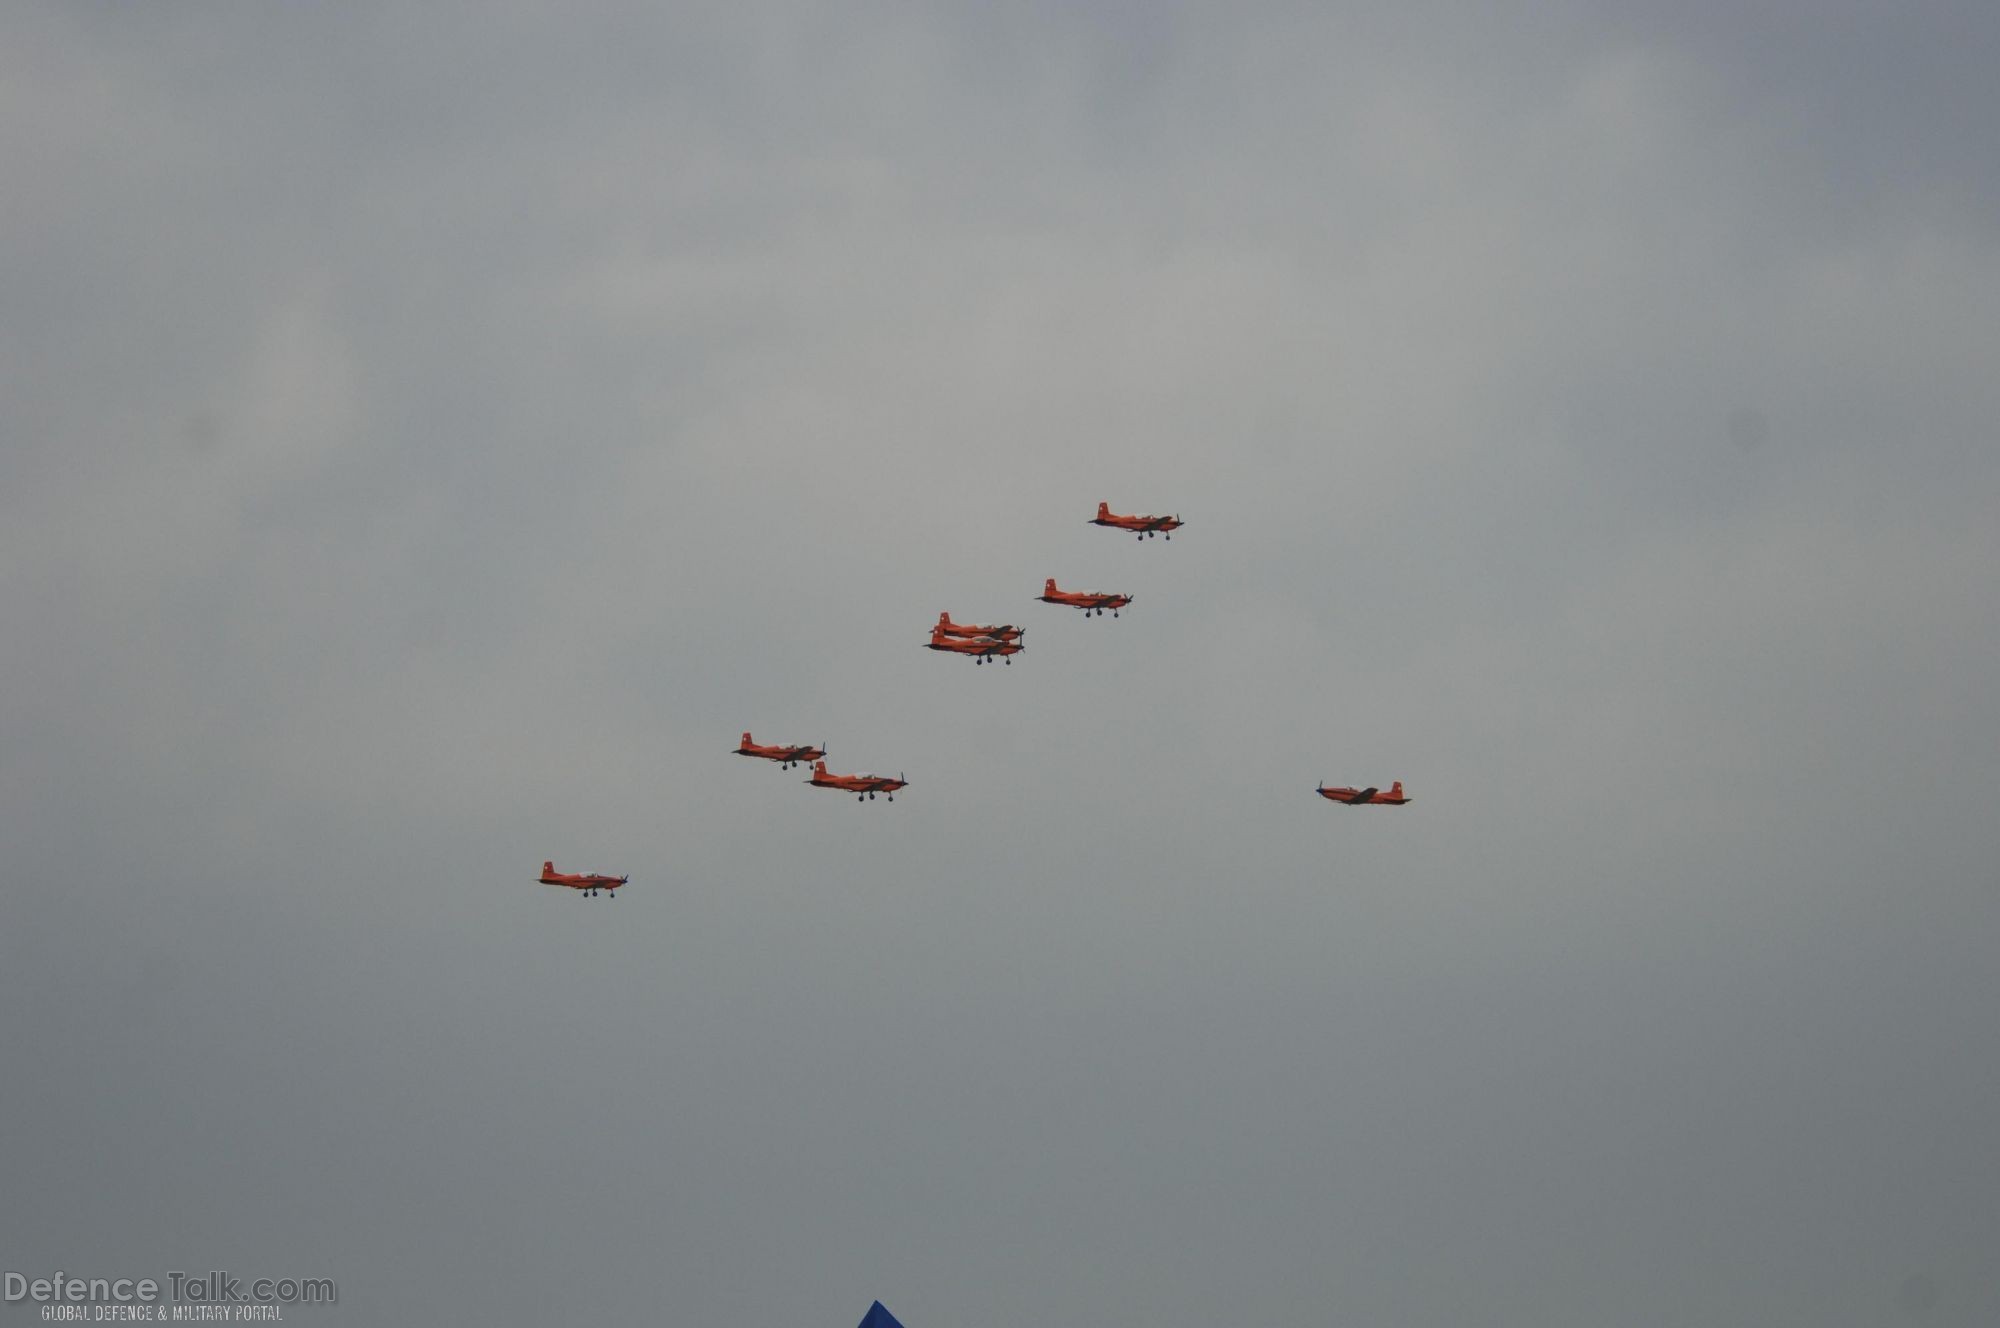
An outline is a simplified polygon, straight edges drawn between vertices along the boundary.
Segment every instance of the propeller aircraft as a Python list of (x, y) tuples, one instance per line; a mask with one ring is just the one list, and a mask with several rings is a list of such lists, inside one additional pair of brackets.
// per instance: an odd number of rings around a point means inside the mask
[(1119, 609), (1130, 604), (1134, 598), (1127, 594), (1061, 591), (1053, 578), (1045, 580), (1045, 594), (1035, 597), (1040, 601), (1083, 609), (1088, 617), (1092, 614), (1100, 615), (1108, 609), (1117, 618)]
[(593, 896), (601, 890), (615, 900), (615, 891), (629, 881), (629, 876), (612, 876), (596, 873), (563, 873), (556, 871), (552, 861), (545, 861), (539, 883), (558, 886), (579, 891), (585, 897)]
[(941, 626), (934, 629), (926, 648), (938, 651), (973, 656), (976, 664), (984, 664), (990, 658), (999, 657), (1007, 664), (1011, 664), (1011, 656), (1022, 652), (1025, 648), (1019, 639), (1007, 640), (994, 637), (966, 637), (946, 635)]
[(907, 781), (899, 776), (894, 778), (863, 772), (852, 774), (830, 774), (823, 760), (815, 761), (813, 776), (806, 782), (816, 787), (828, 788), (857, 793), (857, 801), (871, 800), (879, 792), (886, 793), (888, 801), (894, 801), (894, 792), (906, 786)]
[(1145, 539), (1158, 532), (1170, 541), (1172, 531), (1185, 524), (1178, 516), (1120, 515), (1111, 513), (1107, 503), (1099, 502), (1096, 517), (1088, 523), (1136, 533), (1138, 538)]
[(1329, 788), (1321, 784), (1317, 790), (1321, 796), (1330, 800), (1352, 806), (1368, 804), (1403, 805), (1413, 800), (1404, 794), (1402, 781), (1394, 781), (1386, 794), (1375, 787), (1360, 788), (1343, 787)]
[(953, 623), (948, 611), (941, 613), (935, 631), (947, 636), (967, 638), (986, 637), (1002, 640), (1016, 640), (1023, 636), (1023, 629), (1010, 625), (976, 625)]
[(762, 758), (782, 763), (783, 768), (792, 768), (794, 764), (818, 760), (827, 755), (823, 745), (816, 747), (809, 745), (790, 746), (784, 745), (761, 745), (754, 742), (750, 733), (746, 731), (742, 736), (741, 745), (733, 751), (737, 754)]

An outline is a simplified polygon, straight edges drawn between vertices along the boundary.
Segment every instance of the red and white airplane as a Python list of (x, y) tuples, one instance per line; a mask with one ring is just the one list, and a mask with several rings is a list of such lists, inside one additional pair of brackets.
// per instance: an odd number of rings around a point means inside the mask
[(942, 627), (934, 628), (932, 636), (926, 647), (936, 651), (956, 653), (975, 657), (975, 663), (982, 664), (992, 657), (1001, 657), (1004, 663), (1011, 664), (1011, 656), (1022, 652), (1024, 647), (1019, 639), (1008, 640), (992, 637), (963, 637), (946, 635)]
[(1134, 598), (1126, 594), (1061, 591), (1053, 578), (1045, 580), (1045, 593), (1037, 598), (1041, 601), (1083, 609), (1088, 617), (1093, 613), (1100, 615), (1108, 608), (1116, 618), (1119, 609), (1130, 604)]
[(1357, 789), (1349, 787), (1329, 788), (1321, 784), (1317, 790), (1322, 797), (1351, 806), (1368, 804), (1403, 805), (1413, 800), (1404, 794), (1402, 781), (1394, 781), (1386, 794), (1375, 787)]
[(582, 892), (585, 898), (596, 894), (601, 890), (615, 900), (615, 890), (629, 882), (629, 876), (612, 877), (608, 875), (593, 873), (574, 874), (557, 872), (552, 861), (545, 861), (539, 883), (565, 887)]
[(1171, 531), (1185, 524), (1178, 516), (1120, 515), (1111, 513), (1107, 503), (1099, 502), (1096, 517), (1089, 523), (1137, 533), (1139, 539), (1147, 538), (1158, 532), (1170, 541)]
[(948, 611), (941, 613), (935, 631), (947, 636), (967, 638), (986, 637), (1002, 640), (1016, 640), (1022, 637), (1023, 629), (1010, 625), (976, 625), (953, 623)]
[(830, 774), (822, 760), (814, 762), (814, 775), (807, 782), (813, 786), (857, 793), (859, 802), (871, 799), (879, 792), (886, 793), (889, 801), (893, 801), (894, 792), (906, 786), (907, 782), (899, 776), (894, 778), (864, 772), (853, 774)]
[(825, 748), (808, 745), (793, 746), (756, 744), (747, 730), (742, 736), (742, 744), (735, 750), (736, 754), (758, 757), (782, 763), (784, 768), (792, 768), (793, 764), (819, 760), (827, 754)]

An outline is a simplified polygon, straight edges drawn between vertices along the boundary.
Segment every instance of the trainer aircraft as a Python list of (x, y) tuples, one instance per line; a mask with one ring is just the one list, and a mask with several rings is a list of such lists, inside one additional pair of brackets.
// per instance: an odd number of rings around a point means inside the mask
[(564, 887), (582, 892), (584, 897), (592, 896), (602, 890), (612, 899), (616, 899), (615, 890), (629, 882), (629, 876), (612, 876), (594, 873), (573, 874), (557, 872), (552, 861), (545, 861), (539, 883)]
[(1045, 580), (1045, 594), (1036, 598), (1040, 601), (1083, 609), (1088, 617), (1092, 614), (1100, 615), (1108, 609), (1117, 618), (1119, 609), (1130, 604), (1134, 598), (1127, 594), (1061, 591), (1053, 578)]
[(1089, 523), (1136, 533), (1138, 538), (1145, 539), (1157, 532), (1170, 540), (1172, 530), (1180, 528), (1184, 523), (1178, 516), (1120, 515), (1110, 512), (1107, 503), (1099, 502), (1096, 517)]
[(907, 782), (899, 776), (894, 778), (863, 772), (852, 774), (830, 774), (823, 760), (815, 762), (813, 776), (807, 782), (813, 786), (857, 793), (857, 801), (871, 800), (878, 792), (885, 793), (889, 801), (894, 801), (894, 792), (906, 786)]
[(957, 653), (974, 657), (975, 663), (982, 664), (992, 657), (1001, 657), (1004, 663), (1011, 664), (1011, 656), (1022, 652), (1024, 648), (1019, 639), (1008, 640), (992, 637), (970, 637), (948, 636), (941, 627), (934, 628), (932, 636), (926, 647), (936, 651)]
[(1017, 640), (1023, 635), (1023, 629), (1012, 625), (976, 625), (953, 623), (948, 611), (940, 614), (935, 630), (947, 636), (968, 638), (989, 637), (1001, 640)]
[(1413, 800), (1405, 795), (1401, 781), (1394, 781), (1386, 794), (1375, 787), (1360, 788), (1340, 787), (1330, 788), (1321, 784), (1317, 790), (1322, 797), (1351, 806), (1369, 804), (1403, 805)]
[(789, 769), (795, 764), (819, 760), (827, 754), (825, 748), (811, 746), (761, 745), (754, 742), (750, 733), (744, 732), (740, 746), (734, 751), (738, 754), (766, 759), (782, 763), (783, 767)]

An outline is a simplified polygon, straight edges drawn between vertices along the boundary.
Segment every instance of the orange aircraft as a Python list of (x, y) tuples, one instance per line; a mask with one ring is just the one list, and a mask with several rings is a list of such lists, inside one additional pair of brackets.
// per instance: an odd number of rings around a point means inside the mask
[(821, 759), (827, 754), (825, 748), (808, 745), (794, 746), (756, 744), (747, 730), (742, 736), (742, 744), (735, 750), (736, 754), (758, 757), (779, 762), (788, 770), (795, 764)]
[(1177, 516), (1119, 515), (1111, 513), (1107, 503), (1099, 502), (1096, 516), (1090, 523), (1136, 533), (1141, 540), (1157, 532), (1170, 540), (1172, 530), (1179, 528), (1185, 523)]
[(1108, 608), (1116, 618), (1119, 609), (1130, 604), (1133, 596), (1113, 593), (1069, 592), (1059, 590), (1053, 578), (1045, 580), (1045, 594), (1036, 598), (1044, 602), (1080, 608), (1089, 616), (1094, 613), (1100, 615)]
[(976, 664), (982, 664), (992, 657), (1003, 657), (1003, 663), (1011, 664), (1011, 656), (1022, 652), (1024, 647), (1019, 640), (1005, 640), (993, 637), (959, 637), (946, 635), (942, 627), (934, 628), (931, 639), (926, 647), (933, 650), (974, 656)]
[(539, 883), (565, 887), (583, 892), (585, 898), (604, 890), (612, 899), (616, 899), (615, 890), (629, 881), (629, 876), (614, 877), (596, 873), (573, 874), (557, 872), (551, 861), (545, 861)]
[(907, 781), (900, 777), (892, 778), (865, 772), (847, 775), (829, 774), (823, 760), (815, 761), (813, 777), (806, 782), (814, 786), (858, 793), (858, 801), (872, 800), (877, 792), (886, 793), (889, 801), (894, 801), (894, 792), (906, 786)]
[(1369, 804), (1403, 805), (1413, 800), (1404, 794), (1402, 782), (1395, 780), (1386, 794), (1375, 787), (1357, 789), (1349, 787), (1328, 788), (1322, 784), (1317, 791), (1322, 797), (1351, 806)]
[(942, 612), (935, 630), (947, 636), (967, 638), (989, 637), (1001, 640), (1016, 640), (1022, 637), (1023, 629), (1010, 625), (974, 625), (953, 623), (948, 612)]

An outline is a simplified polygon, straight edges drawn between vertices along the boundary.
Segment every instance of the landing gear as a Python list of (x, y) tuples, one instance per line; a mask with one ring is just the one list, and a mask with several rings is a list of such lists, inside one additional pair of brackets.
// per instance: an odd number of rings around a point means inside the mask
[(893, 794), (887, 795), (887, 800), (891, 802), (894, 800)]
[(872, 792), (867, 794), (868, 800), (874, 800), (876, 795)]

